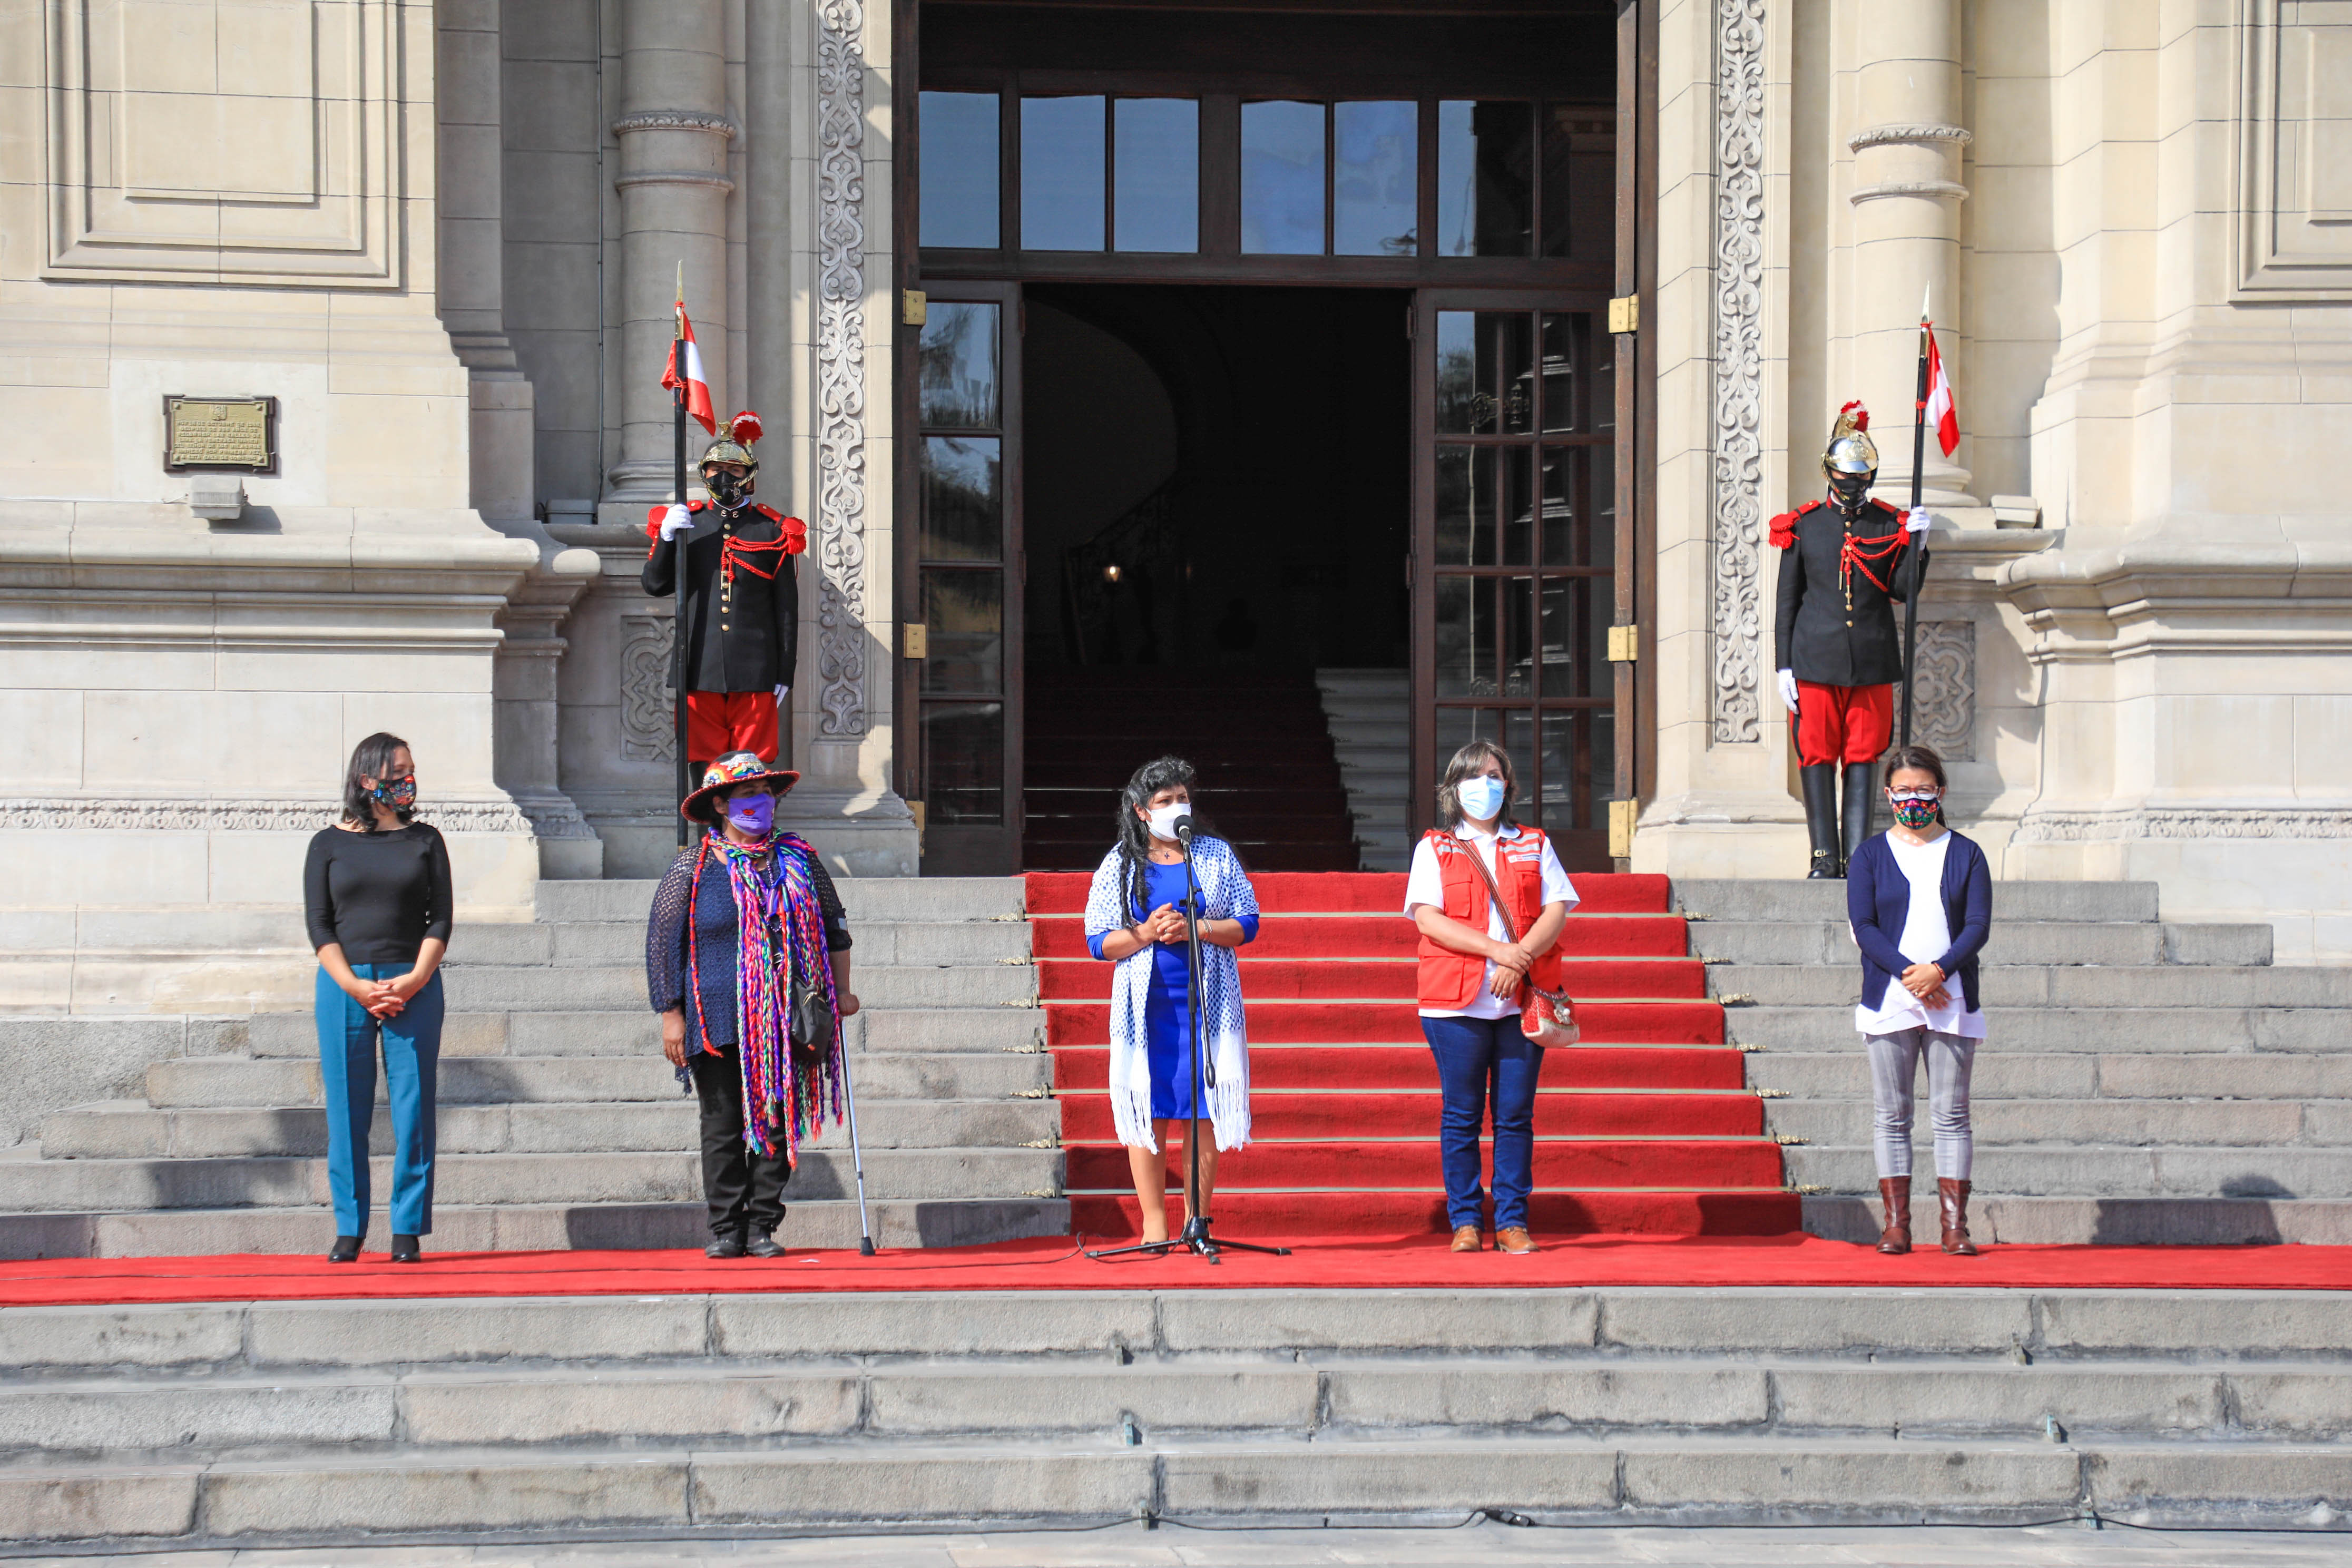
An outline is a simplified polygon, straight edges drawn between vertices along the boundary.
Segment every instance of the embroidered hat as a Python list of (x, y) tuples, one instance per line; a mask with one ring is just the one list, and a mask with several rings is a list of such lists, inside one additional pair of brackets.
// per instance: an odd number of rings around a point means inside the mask
[(701, 786), (688, 795), (679, 807), (682, 816), (701, 823), (715, 824), (717, 795), (734, 785), (755, 780), (767, 780), (779, 796), (790, 790), (802, 777), (798, 771), (776, 769), (751, 752), (736, 752), (721, 756), (708, 767)]

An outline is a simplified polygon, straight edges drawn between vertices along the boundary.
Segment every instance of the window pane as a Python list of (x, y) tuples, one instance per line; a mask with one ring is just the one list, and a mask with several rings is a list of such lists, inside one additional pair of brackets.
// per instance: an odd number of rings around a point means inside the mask
[(929, 824), (994, 824), (1003, 822), (1003, 718), (1002, 703), (940, 704), (921, 704), (921, 754)]
[(1337, 255), (1412, 256), (1417, 248), (1417, 103), (1411, 101), (1351, 101), (1334, 106), (1334, 250)]
[(1441, 697), (1532, 697), (1536, 654), (1532, 578), (1441, 577), (1435, 584), (1436, 694)]
[(1105, 211), (1105, 98), (1094, 97), (1025, 98), (1022, 100), (1021, 162), (1022, 248), (1032, 250), (1103, 250)]
[(998, 304), (983, 302), (934, 301), (929, 304), (919, 347), (920, 420), (926, 426), (992, 428), (999, 425)]
[(919, 98), (921, 132), (919, 243), (923, 246), (997, 249), (1001, 245), (999, 205), (1000, 153), (1000, 110), (998, 95), (991, 93), (924, 91)]
[(1613, 112), (1602, 106), (1549, 104), (1543, 113), (1542, 215), (1542, 254), (1586, 262), (1608, 263), (1615, 255), (1615, 139)]
[(1578, 405), (1578, 378), (1576, 371), (1587, 336), (1590, 315), (1545, 314), (1541, 321), (1541, 428), (1548, 432), (1564, 432), (1586, 428), (1586, 418)]
[(925, 568), (921, 574), (922, 621), (928, 629), (928, 653), (921, 668), (921, 690), (926, 693), (999, 695), (1002, 691), (1003, 670), (1003, 572), (997, 570)]
[(920, 552), (925, 559), (993, 561), (1002, 556), (1001, 443), (997, 438), (931, 436), (923, 440)]
[(1472, 311), (1439, 311), (1437, 315), (1437, 430), (1448, 434), (1490, 434), (1494, 427), (1493, 397), (1483, 398), (1477, 378), (1476, 317)]
[(1437, 336), (1437, 427), (1445, 434), (1524, 433), (1533, 428), (1535, 417), (1534, 319), (1525, 312), (1439, 311)]
[(1439, 104), (1439, 254), (1449, 256), (1528, 256), (1531, 250), (1532, 104), (1517, 101), (1444, 100)]
[(1115, 248), (1123, 251), (1192, 253), (1198, 250), (1199, 196), (1198, 102), (1189, 99), (1122, 99), (1115, 102), (1114, 171)]
[(1242, 105), (1242, 251), (1248, 254), (1322, 254), (1324, 250), (1324, 106), (1318, 103), (1271, 100)]
[(1544, 715), (1541, 721), (1541, 825), (1553, 833), (1594, 825), (1580, 819), (1573, 806), (1577, 780), (1590, 778), (1590, 715), (1556, 713)]
[(1542, 453), (1543, 521), (1541, 530), (1541, 563), (1548, 565), (1572, 565), (1588, 563), (1579, 557), (1574, 530), (1585, 447), (1545, 447)]
[[(1502, 714), (1495, 710), (1459, 708), (1442, 708), (1437, 710), (1434, 729), (1438, 773), (1441, 779), (1454, 753), (1473, 739), (1500, 741)], [(1514, 759), (1514, 773), (1518, 773), (1518, 763)]]
[(1527, 447), (1444, 446), (1437, 447), (1434, 474), (1436, 559), (1440, 565), (1463, 566), (1522, 565), (1531, 563), (1536, 539), (1530, 478), (1533, 455)]
[(1581, 578), (1549, 578), (1542, 581), (1540, 597), (1542, 666), (1542, 697), (1607, 696), (1607, 691), (1594, 686), (1595, 657), (1605, 665), (1605, 621), (1596, 621), (1591, 612), (1597, 594), (1604, 605), (1610, 591), (1607, 584)]

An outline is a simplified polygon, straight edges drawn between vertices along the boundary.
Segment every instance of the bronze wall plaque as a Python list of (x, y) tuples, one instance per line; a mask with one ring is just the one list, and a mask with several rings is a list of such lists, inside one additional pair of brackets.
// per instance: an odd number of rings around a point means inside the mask
[(268, 474), (277, 473), (278, 454), (275, 435), (277, 399), (271, 395), (236, 398), (192, 397), (173, 395), (164, 397), (165, 447), (164, 468), (172, 474), (203, 470), (226, 470)]

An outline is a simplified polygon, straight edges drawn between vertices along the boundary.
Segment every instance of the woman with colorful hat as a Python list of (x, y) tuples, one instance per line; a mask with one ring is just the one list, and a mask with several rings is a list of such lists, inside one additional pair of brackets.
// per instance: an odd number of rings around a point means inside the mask
[(651, 1007), (660, 1016), (664, 1054), (699, 1101), (703, 1178), (711, 1234), (705, 1254), (715, 1258), (781, 1256), (774, 1236), (785, 1215), (782, 1193), (802, 1143), (843, 1116), (845, 1079), (840, 1021), (859, 1009), (849, 986), (851, 939), (834, 884), (813, 846), (775, 826), (776, 804), (799, 780), (797, 772), (774, 769), (755, 753), (739, 751), (718, 758), (679, 809), (707, 829), (698, 843), (680, 852), (656, 892), (648, 925), (647, 973)]

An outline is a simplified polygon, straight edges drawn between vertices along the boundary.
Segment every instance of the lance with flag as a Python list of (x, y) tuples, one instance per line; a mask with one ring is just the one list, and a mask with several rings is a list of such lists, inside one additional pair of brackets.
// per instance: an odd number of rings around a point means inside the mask
[[(709, 433), (716, 434), (715, 417), (698, 350), (684, 300), (683, 261), (678, 266), (673, 346), (661, 383), (674, 398), (673, 505), (684, 506), (687, 500), (687, 421), (691, 416)], [(673, 635), (674, 747), (677, 798), (682, 802), (693, 787), (688, 742), (686, 573), (675, 574)], [(677, 843), (683, 848), (688, 838), (688, 824), (682, 816), (677, 826)]]
[[(1910, 512), (1917, 515), (1922, 504), (1925, 441), (1928, 426), (1933, 423), (1941, 452), (1948, 459), (1956, 452), (1959, 438), (1956, 405), (1934, 335), (1927, 295), (1923, 294), (1915, 408), (1915, 437), (1910, 486)], [(1925, 581), (1923, 573), (1916, 576), (1906, 602), (1903, 663), (1903, 689), (1900, 721), (1900, 743), (1908, 746), (1912, 742), (1917, 604)]]

